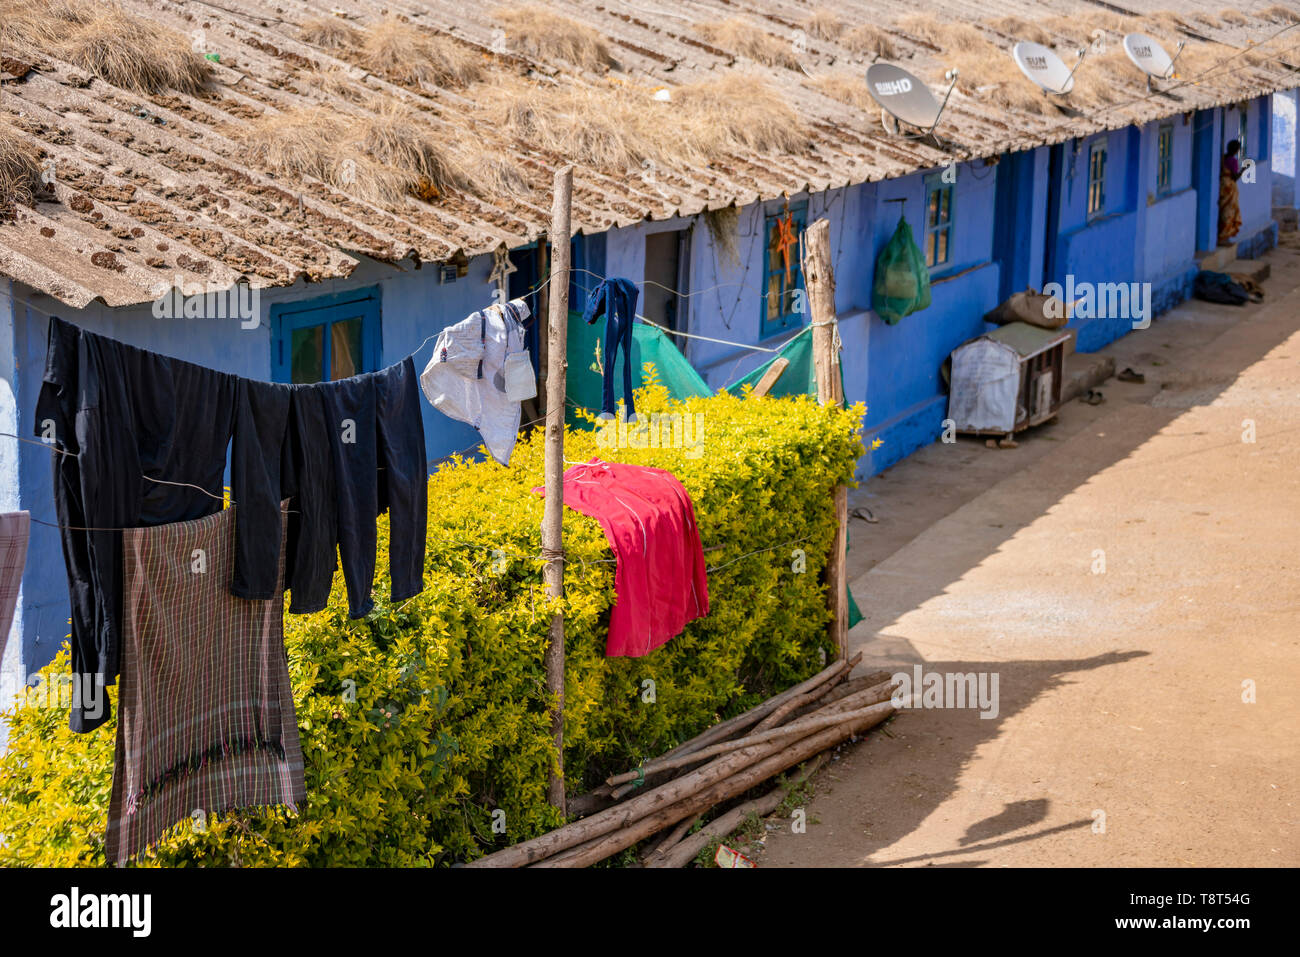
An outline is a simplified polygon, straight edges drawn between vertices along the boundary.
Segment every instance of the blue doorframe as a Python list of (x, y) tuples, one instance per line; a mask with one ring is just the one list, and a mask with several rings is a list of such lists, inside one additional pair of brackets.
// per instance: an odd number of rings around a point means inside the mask
[(1197, 199), (1195, 235), (1197, 251), (1213, 251), (1217, 245), (1217, 221), (1219, 154), (1218, 138), (1219, 130), (1217, 110), (1196, 111), (1193, 117), (1193, 160), (1192, 177)]
[(1056, 276), (1058, 260), (1058, 249), (1063, 180), (1064, 152), (1067, 144), (1057, 144), (1050, 147), (1049, 151), (1046, 222), (1044, 244), (1043, 273), (1043, 287), (1052, 282), (1061, 282), (1063, 277)]

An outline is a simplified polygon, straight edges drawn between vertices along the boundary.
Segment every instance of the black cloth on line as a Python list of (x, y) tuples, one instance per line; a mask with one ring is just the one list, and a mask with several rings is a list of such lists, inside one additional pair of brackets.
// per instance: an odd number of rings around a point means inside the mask
[(421, 405), (414, 363), (410, 357), (386, 369), (328, 383), (294, 386), (291, 405), (292, 499), (301, 514), (289, 516), (290, 613), (309, 613), (325, 608), (337, 562), (341, 559), (351, 618), (363, 617), (374, 607), (371, 595), (376, 564), (376, 515), (389, 510), (391, 599), (399, 602), (422, 592), (427, 513), (427, 478)]
[[(287, 556), (286, 582), (294, 589), (292, 612), (317, 611), (328, 598), (336, 542), (342, 547), (352, 616), (368, 613), (375, 561), (375, 515), (391, 503), (393, 516), (393, 599), (402, 601), (422, 590), (427, 498), (422, 419), (411, 359), (380, 372), (313, 386), (291, 386), (246, 379), (129, 346), (52, 317), (44, 382), (37, 405), (35, 435), (44, 436), (51, 421), (55, 446), (71, 454), (54, 456), (54, 496), (68, 577), (72, 615), (72, 671), (101, 685), (115, 683), (119, 669), (122, 573), (121, 532), (77, 530), (151, 526), (200, 518), (220, 510), (226, 454), (230, 446), (231, 496), (241, 507), (236, 516), (236, 553), (230, 591), (239, 597), (264, 601), (274, 595), (278, 579), (280, 502), (287, 496), (296, 519)], [(341, 409), (353, 410), (361, 454), (335, 453), (333, 424)], [(94, 716), (85, 701), (69, 718), (73, 731), (91, 731), (109, 719), (108, 709)]]

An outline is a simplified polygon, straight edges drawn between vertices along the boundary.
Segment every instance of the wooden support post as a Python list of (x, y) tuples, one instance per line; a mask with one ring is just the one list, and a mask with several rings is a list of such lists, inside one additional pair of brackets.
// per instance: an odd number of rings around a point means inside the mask
[[(555, 175), (551, 235), (554, 243), (551, 263), (548, 302), (545, 459), (545, 499), (541, 533), (542, 554), (546, 561), (543, 574), (547, 596), (554, 598), (563, 598), (563, 490), (568, 292), (570, 264), (570, 220), (573, 168), (567, 165)], [(556, 759), (548, 784), (548, 802), (565, 816), (566, 800), (563, 766), (563, 740), (565, 657), (563, 616), (558, 611), (551, 619), (548, 645), (544, 657), (547, 687), (555, 702), (551, 717)]]
[[(829, 238), (829, 222), (823, 218), (811, 225), (805, 232), (803, 270), (813, 328), (813, 348), (819, 403), (844, 405), (838, 353), (838, 339), (834, 298), (835, 288)], [(848, 658), (847, 631), (848, 610), (846, 568), (848, 507), (847, 486), (838, 486), (835, 491), (836, 533), (827, 565), (828, 602), (832, 615), (832, 633), (840, 658)]]

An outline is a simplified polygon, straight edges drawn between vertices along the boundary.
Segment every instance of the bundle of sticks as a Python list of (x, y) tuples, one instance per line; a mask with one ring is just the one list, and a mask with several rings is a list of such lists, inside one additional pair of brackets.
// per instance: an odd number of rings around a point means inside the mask
[(883, 722), (895, 711), (890, 699), (894, 689), (887, 671), (848, 680), (860, 656), (835, 662), (818, 674), (738, 716), (722, 722), (634, 770), (609, 777), (602, 786), (569, 802), (569, 814), (586, 815), (560, 828), (486, 856), (468, 865), (482, 867), (586, 867), (667, 830), (667, 836), (641, 853), (641, 862), (647, 867), (680, 867), (690, 863), (710, 842), (724, 838), (751, 814), (768, 815), (782, 803), (789, 789), (780, 786), (758, 798), (737, 805), (691, 834), (691, 827), (709, 810), (744, 794), (770, 778), (808, 760), (801, 777), (806, 779), (834, 746)]

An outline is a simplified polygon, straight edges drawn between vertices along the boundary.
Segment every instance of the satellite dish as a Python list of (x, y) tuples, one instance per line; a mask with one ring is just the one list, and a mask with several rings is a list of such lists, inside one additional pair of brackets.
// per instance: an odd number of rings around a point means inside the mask
[[(865, 75), (869, 93), (885, 112), (893, 116), (897, 121), (922, 130), (922, 136), (931, 133), (937, 124), (948, 99), (946, 94), (942, 105), (923, 82), (901, 67), (889, 63), (877, 62), (868, 67)], [(953, 85), (956, 79), (956, 71), (949, 71)], [(948, 96), (953, 88), (950, 84)]]
[[(1012, 54), (1015, 61), (1025, 75), (1046, 92), (1056, 95), (1067, 95), (1073, 88), (1073, 78), (1074, 70), (1068, 68), (1052, 50), (1043, 45), (1027, 41), (1021, 41), (1014, 46)], [(1075, 70), (1082, 61), (1084, 53), (1081, 51)]]
[(1151, 79), (1168, 79), (1172, 77), (1177, 56), (1181, 54), (1184, 44), (1180, 42), (1175, 57), (1171, 58), (1157, 40), (1147, 35), (1139, 33), (1130, 33), (1123, 38), (1123, 47), (1130, 60)]

